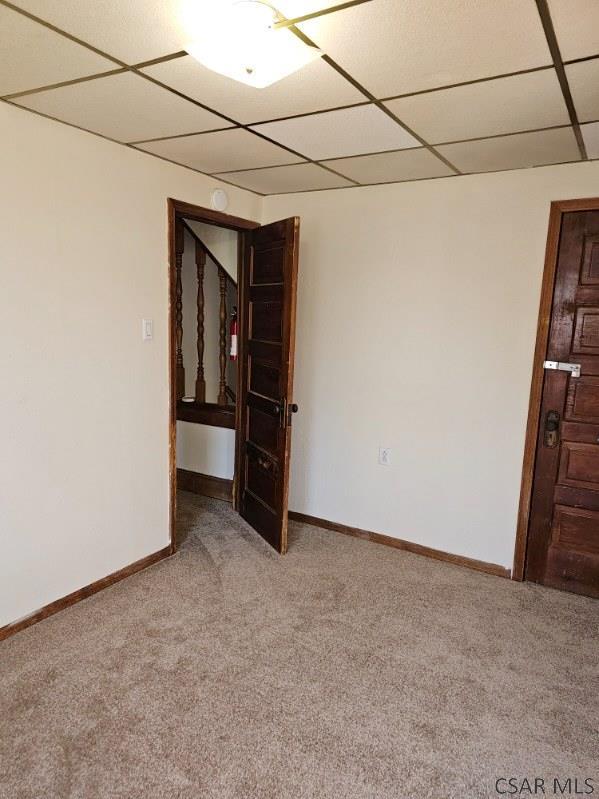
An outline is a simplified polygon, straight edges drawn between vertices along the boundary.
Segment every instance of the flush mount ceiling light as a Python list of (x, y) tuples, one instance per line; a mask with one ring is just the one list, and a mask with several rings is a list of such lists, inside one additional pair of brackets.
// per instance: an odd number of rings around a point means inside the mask
[(186, 49), (191, 56), (211, 70), (256, 88), (264, 88), (297, 71), (322, 55), (322, 51), (303, 42), (286, 27), (276, 26), (280, 19), (275, 9), (262, 0), (217, 0), (202, 21), (198, 20), (198, 36)]

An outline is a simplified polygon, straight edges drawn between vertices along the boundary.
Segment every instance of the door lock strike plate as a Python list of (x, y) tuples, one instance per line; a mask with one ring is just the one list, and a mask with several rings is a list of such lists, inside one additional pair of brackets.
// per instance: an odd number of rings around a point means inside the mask
[(579, 378), (581, 375), (581, 364), (562, 362), (546, 360), (543, 365), (545, 370), (554, 370), (570, 372), (573, 378)]

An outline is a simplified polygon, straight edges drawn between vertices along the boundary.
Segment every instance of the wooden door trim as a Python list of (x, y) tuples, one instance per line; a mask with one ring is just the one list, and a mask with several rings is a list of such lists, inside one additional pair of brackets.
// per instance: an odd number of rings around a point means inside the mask
[(542, 283), (540, 301), (526, 432), (518, 515), (512, 579), (519, 581), (524, 580), (536, 453), (544, 374), (543, 366), (549, 342), (550, 322), (552, 309), (563, 215), (570, 212), (599, 210), (599, 198), (584, 198), (552, 202), (550, 208), (544, 271)]
[[(184, 217), (234, 230), (242, 234), (260, 227), (260, 223), (223, 213), (207, 208), (171, 198), (167, 198), (168, 239), (168, 259), (169, 281), (168, 321), (169, 339), (168, 353), (169, 375), (169, 520), (170, 554), (176, 552), (176, 503), (177, 481), (176, 452), (176, 432), (177, 412), (175, 314), (176, 283), (175, 252), (176, 248), (175, 231), (177, 219)], [(236, 412), (236, 456), (239, 426)], [(240, 257), (238, 268), (243, 270), (244, 264)], [(238, 467), (237, 455), (235, 465), (235, 483)], [(238, 277), (238, 284), (242, 283), (239, 272)], [(238, 357), (238, 381), (240, 360)], [(240, 240), (245, 237), (240, 234)]]
[(210, 209), (174, 199), (170, 198), (168, 200), (169, 208), (176, 216), (189, 218), (197, 221), (220, 226), (238, 231), (251, 230), (260, 227), (260, 223), (258, 222), (227, 214)]

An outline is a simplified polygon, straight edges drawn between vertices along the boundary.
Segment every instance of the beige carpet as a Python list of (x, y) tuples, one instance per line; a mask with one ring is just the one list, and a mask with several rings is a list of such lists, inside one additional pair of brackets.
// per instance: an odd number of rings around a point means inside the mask
[(180, 515), (183, 546), (177, 555), (0, 644), (0, 794), (3, 799), (138, 799), (391, 799), (496, 797), (495, 782), (499, 777), (594, 778), (599, 793), (599, 602), (496, 578), (306, 526), (292, 525), (289, 554), (282, 560), (223, 503), (186, 494), (181, 497)]

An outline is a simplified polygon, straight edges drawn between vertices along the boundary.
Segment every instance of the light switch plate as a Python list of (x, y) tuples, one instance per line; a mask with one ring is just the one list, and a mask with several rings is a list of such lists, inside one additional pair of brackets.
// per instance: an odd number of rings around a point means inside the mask
[(153, 340), (153, 319), (142, 319), (142, 338), (144, 341)]

